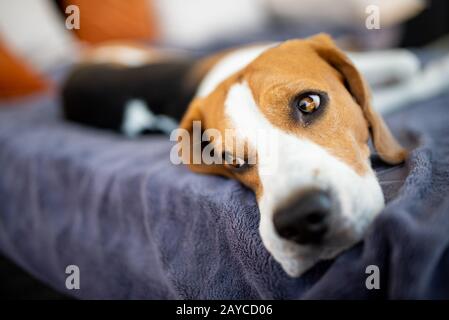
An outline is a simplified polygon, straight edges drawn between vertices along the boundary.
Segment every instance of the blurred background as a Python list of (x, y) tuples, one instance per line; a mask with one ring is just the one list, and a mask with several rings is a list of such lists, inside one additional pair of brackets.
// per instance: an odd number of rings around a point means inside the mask
[[(182, 49), (199, 56), (218, 49), (250, 42), (305, 37), (318, 32), (328, 32), (336, 38), (340, 46), (346, 49), (361, 51), (400, 47), (447, 46), (449, 26), (449, 2), (441, 0), (285, 0), (125, 0), (0, 0), (0, 100), (38, 92), (52, 86), (52, 77), (58, 69), (77, 61), (84, 48), (111, 41), (138, 41), (148, 45)], [(79, 9), (79, 29), (67, 29), (66, 23), (73, 11), (68, 10), (75, 4)], [(373, 5), (379, 10), (379, 28), (368, 29), (366, 25)]]
[[(343, 49), (359, 52), (400, 48), (409, 48), (420, 53), (420, 59), (449, 52), (449, 1), (442, 0), (234, 0), (0, 0), (0, 108), (10, 106), (8, 101), (56, 90), (57, 84), (69, 66), (79, 60), (85, 50), (111, 41), (138, 41), (144, 45), (177, 49), (198, 57), (223, 48), (258, 41), (280, 41), (292, 38), (306, 37), (319, 32), (326, 32), (332, 35)], [(34, 298), (55, 298), (64, 297), (31, 279), (4, 258), (0, 258), (0, 296)], [(66, 24), (73, 25), (76, 13), (70, 9), (74, 4), (79, 10), (79, 28), (68, 28)], [(376, 19), (376, 9), (379, 26), (373, 28), (366, 27)], [(405, 85), (404, 90), (415, 91)], [(391, 95), (383, 100), (391, 101)]]

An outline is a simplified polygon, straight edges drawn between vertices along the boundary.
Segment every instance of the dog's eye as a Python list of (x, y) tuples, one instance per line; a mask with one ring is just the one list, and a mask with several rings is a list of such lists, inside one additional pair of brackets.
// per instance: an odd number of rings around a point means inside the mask
[(231, 153), (225, 151), (222, 154), (223, 163), (228, 166), (229, 166), (234, 169), (241, 169), (246, 167), (247, 165), (247, 161), (244, 159), (238, 157), (234, 157)]
[(297, 108), (303, 113), (309, 114), (312, 113), (317, 110), (320, 106), (320, 96), (315, 94), (308, 94), (301, 96), (297, 101)]

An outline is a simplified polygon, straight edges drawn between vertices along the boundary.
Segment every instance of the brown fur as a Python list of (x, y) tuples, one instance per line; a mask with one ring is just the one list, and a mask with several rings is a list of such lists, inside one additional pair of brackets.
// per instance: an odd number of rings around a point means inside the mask
[[(218, 86), (214, 91), (204, 98), (197, 98), (193, 100), (180, 126), (191, 131), (193, 120), (201, 120), (203, 129), (212, 128), (218, 129), (224, 137), (225, 129), (233, 127), (226, 119), (224, 113), (224, 103), (229, 88), (234, 84), (244, 80), (248, 82), (256, 102), (267, 119), (275, 126), (300, 137), (304, 137), (322, 146), (329, 152), (353, 168), (361, 176), (367, 171), (369, 164), (369, 149), (367, 144), (370, 134), (380, 157), (389, 164), (401, 163), (406, 158), (406, 152), (394, 138), (381, 118), (371, 107), (369, 92), (362, 77), (344, 53), (337, 48), (329, 36), (322, 34), (308, 39), (287, 41), (263, 53), (245, 68), (232, 75)], [(291, 101), (299, 92), (319, 90), (326, 92), (329, 98), (329, 103), (321, 116), (308, 126), (298, 125), (291, 116)], [(252, 168), (240, 174), (224, 165), (212, 165), (198, 164), (189, 167), (196, 172), (221, 175), (236, 178), (260, 195), (262, 191), (257, 171)], [(224, 146), (216, 145), (220, 151)]]

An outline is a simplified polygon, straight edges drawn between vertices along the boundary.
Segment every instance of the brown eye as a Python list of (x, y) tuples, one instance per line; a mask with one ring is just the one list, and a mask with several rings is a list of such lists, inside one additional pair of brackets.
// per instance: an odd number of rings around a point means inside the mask
[(320, 96), (318, 95), (312, 94), (308, 94), (303, 96), (298, 100), (297, 104), (297, 108), (302, 112), (308, 114), (312, 113), (317, 110), (320, 106)]

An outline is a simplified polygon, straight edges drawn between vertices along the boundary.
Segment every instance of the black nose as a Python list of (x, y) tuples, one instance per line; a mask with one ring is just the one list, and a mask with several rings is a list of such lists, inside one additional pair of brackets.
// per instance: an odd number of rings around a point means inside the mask
[(311, 190), (304, 193), (297, 199), (275, 212), (273, 220), (275, 229), (281, 237), (303, 245), (308, 244), (319, 244), (328, 230), (328, 217), (330, 214), (332, 206), (330, 195), (326, 191)]

